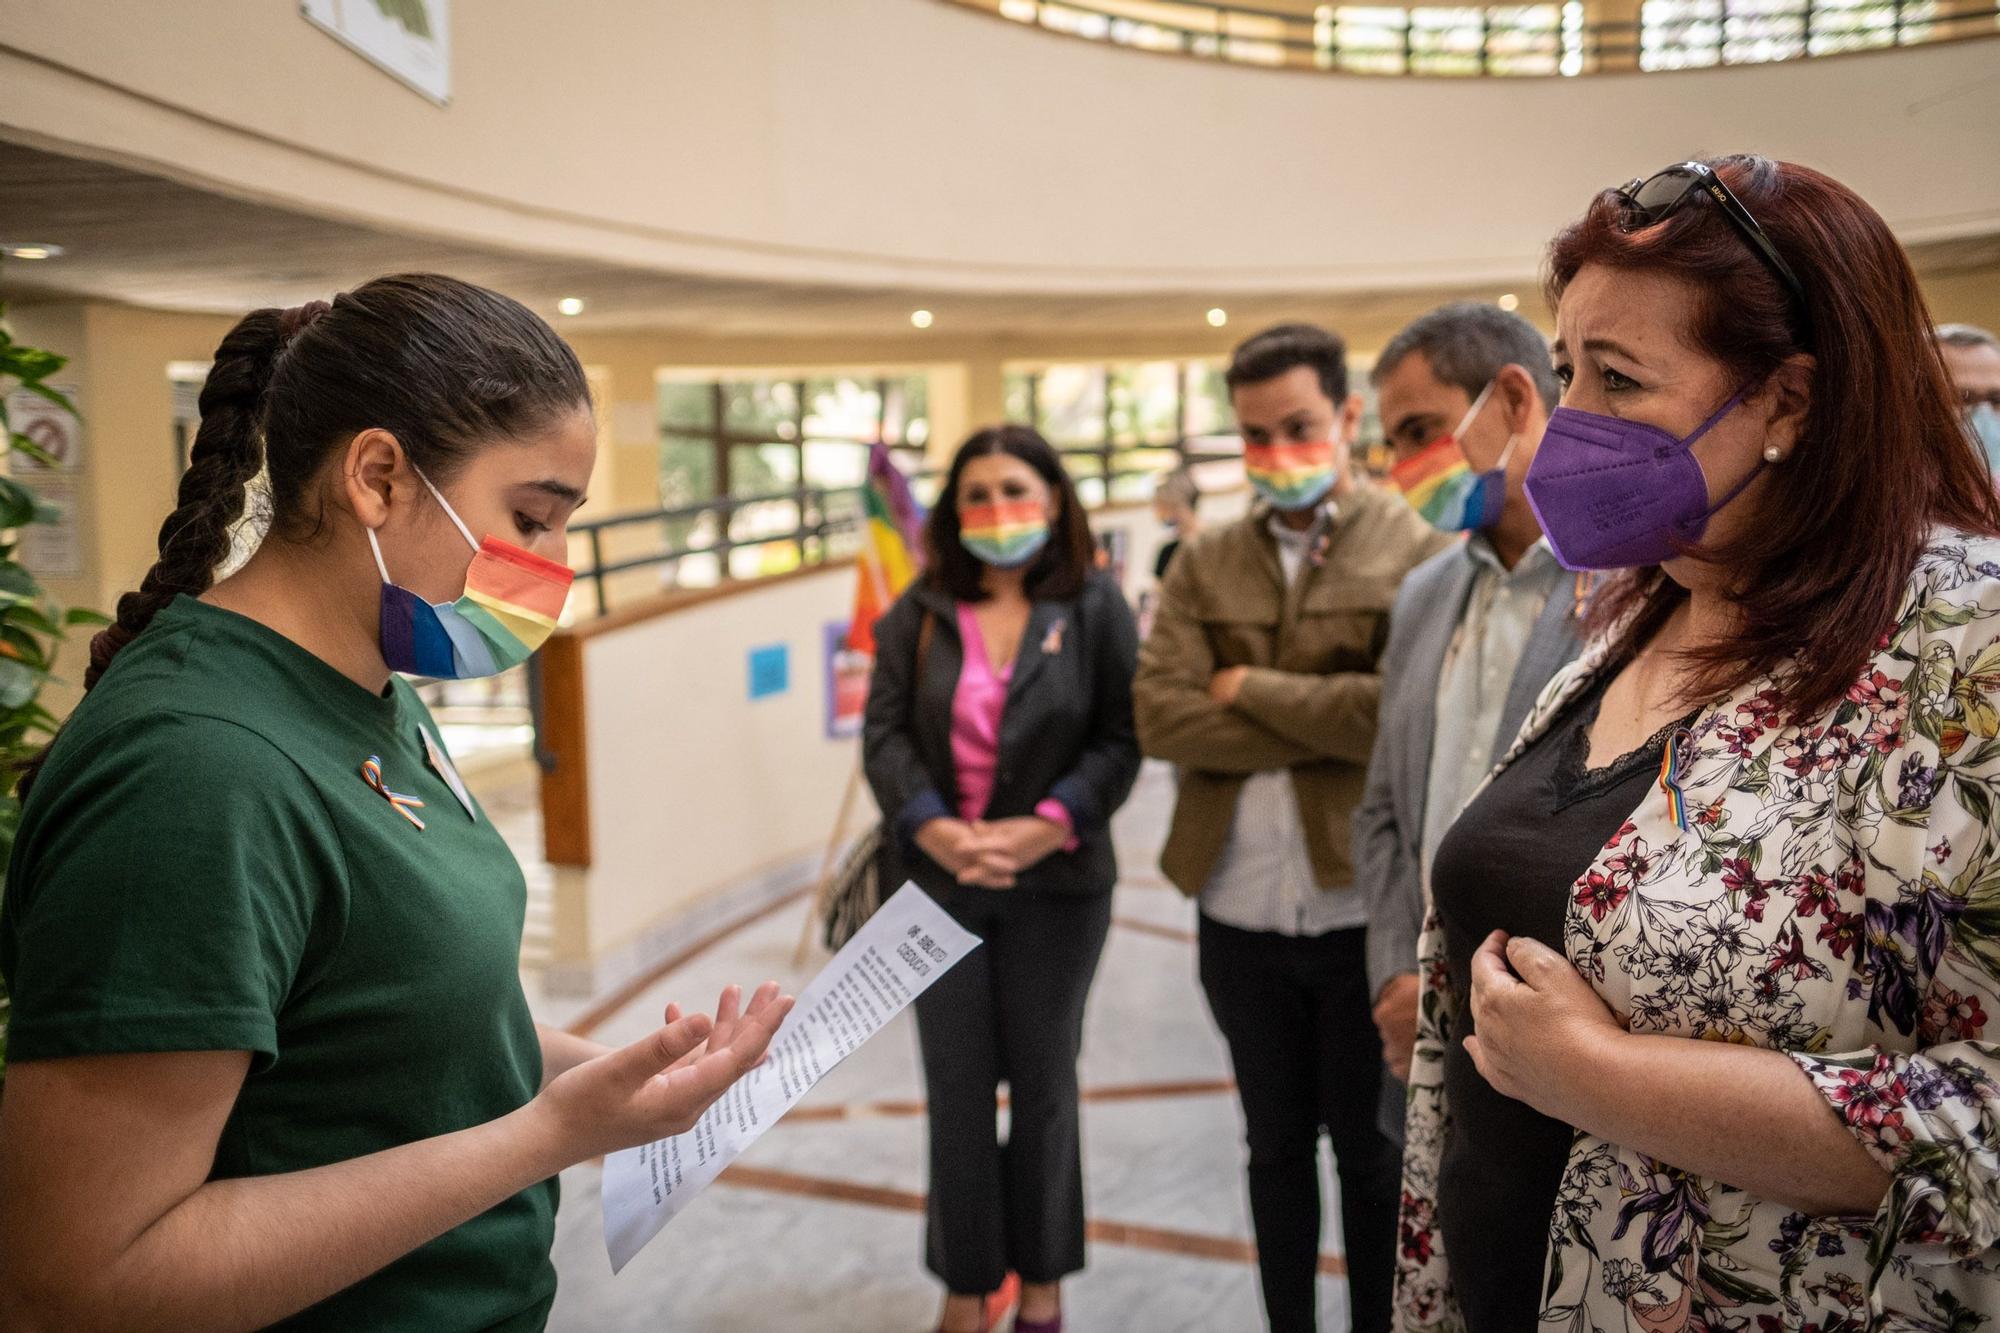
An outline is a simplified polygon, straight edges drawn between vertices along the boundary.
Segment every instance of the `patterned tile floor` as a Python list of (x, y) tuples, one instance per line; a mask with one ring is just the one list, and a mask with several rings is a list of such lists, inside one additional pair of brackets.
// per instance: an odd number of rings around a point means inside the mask
[[(602, 1237), (597, 1166), (565, 1172), (555, 1254), (562, 1282), (550, 1327), (558, 1331), (687, 1330), (691, 1333), (774, 1333), (781, 1330), (921, 1331), (933, 1327), (938, 1288), (921, 1266), (924, 1124), (913, 1026), (907, 1013), (823, 1081), (798, 1111), (770, 1131), (618, 1278), (610, 1274)], [(1224, 1048), (1210, 1023), (1195, 979), (1192, 907), (1158, 878), (1155, 860), (1173, 794), (1169, 773), (1150, 764), (1115, 829), (1126, 874), (1116, 893), (1113, 930), (1088, 1011), (1082, 1069), (1086, 1171), (1092, 1239), (1089, 1268), (1066, 1286), (1069, 1328), (1078, 1333), (1251, 1333), (1262, 1327), (1242, 1179), (1241, 1125)], [(806, 906), (801, 899), (754, 921), (678, 966), (596, 1024), (593, 1035), (611, 1043), (644, 1034), (670, 998), (706, 1007), (723, 984), (776, 977), (794, 988), (809, 976), (789, 963)], [(1321, 1282), (1322, 1330), (1344, 1333), (1345, 1309), (1329, 1163), (1323, 1162), (1329, 1222)], [(540, 830), (530, 802), (498, 795), (493, 815), (536, 873)], [(574, 1006), (549, 1018), (571, 1022)]]

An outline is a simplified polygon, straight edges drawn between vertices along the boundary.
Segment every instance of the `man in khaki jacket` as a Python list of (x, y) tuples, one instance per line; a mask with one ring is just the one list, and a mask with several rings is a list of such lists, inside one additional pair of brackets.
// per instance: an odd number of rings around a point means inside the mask
[(1377, 1123), (1383, 1073), (1366, 966), (1367, 901), (1353, 886), (1350, 827), (1374, 741), (1389, 610), (1405, 573), (1449, 543), (1399, 497), (1353, 476), (1350, 457), (1362, 405), (1348, 390), (1344, 345), (1333, 333), (1293, 324), (1263, 332), (1237, 347), (1226, 377), (1258, 500), (1247, 517), (1185, 545), (1168, 571), (1153, 629), (1142, 650), (1133, 699), (1142, 750), (1179, 766), (1179, 797), (1161, 864), (1169, 879), (1200, 902), (1200, 978), (1212, 1012), (1230, 1048), (1246, 1122), (1250, 1201), (1267, 1317), (1273, 1333), (1315, 1330), (1321, 1217), (1317, 1155), (1321, 1132), (1330, 1138), (1339, 1171), (1353, 1333), (1388, 1329), (1400, 1156)]

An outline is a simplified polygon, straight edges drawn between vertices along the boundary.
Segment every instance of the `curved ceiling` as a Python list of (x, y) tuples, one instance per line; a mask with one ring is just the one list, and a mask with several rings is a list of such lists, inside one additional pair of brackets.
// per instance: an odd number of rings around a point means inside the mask
[(1966, 167), (2000, 161), (2000, 121), (1986, 113), (2000, 80), (1990, 41), (1746, 68), (1550, 81), (1342, 79), (1164, 60), (1048, 37), (931, 0), (715, 0), (591, 7), (588, 21), (556, 22), (546, 0), (490, 0), (454, 7), (453, 101), (442, 109), (409, 92), (306, 23), (291, 6), (236, 0), (179, 8), (134, 39), (134, 7), (0, 0), (0, 138), (136, 168), (237, 199), (450, 243), (710, 279), (992, 294), (1323, 293), (1522, 282), (1533, 275), (1544, 239), (1599, 187), (1688, 155), (1751, 148), (1820, 165), (1872, 198), (1910, 242), (2000, 234), (2000, 173)]

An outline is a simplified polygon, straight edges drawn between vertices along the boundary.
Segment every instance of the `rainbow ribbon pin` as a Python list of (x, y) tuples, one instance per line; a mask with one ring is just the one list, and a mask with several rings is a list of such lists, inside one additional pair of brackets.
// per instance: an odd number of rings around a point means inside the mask
[(380, 756), (371, 755), (361, 767), (361, 772), (368, 785), (387, 799), (400, 814), (420, 831), (426, 828), (425, 821), (414, 812), (424, 807), (425, 802), (415, 797), (394, 792), (387, 787), (383, 779)]
[(1685, 832), (1689, 827), (1683, 783), (1686, 776), (1685, 769), (1693, 739), (1692, 731), (1685, 727), (1678, 727), (1670, 736), (1664, 749), (1659, 780), (1660, 788), (1667, 798), (1669, 814), (1679, 829)]

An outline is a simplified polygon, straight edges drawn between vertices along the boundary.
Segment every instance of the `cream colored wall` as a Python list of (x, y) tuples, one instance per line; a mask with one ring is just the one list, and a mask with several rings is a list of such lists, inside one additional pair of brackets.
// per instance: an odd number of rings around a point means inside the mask
[[(14, 306), (8, 316), (16, 337), (70, 357), (70, 364), (55, 379), (77, 387), (84, 460), (71, 513), (83, 554), (83, 572), (73, 577), (46, 577), (44, 586), (61, 603), (112, 612), (120, 595), (136, 587), (156, 558), (158, 529), (172, 508), (178, 480), (168, 362), (207, 360), (230, 323), (224, 319), (163, 313), (107, 305), (62, 304)], [(78, 635), (57, 660), (58, 679), (44, 700), (60, 716), (75, 704), (87, 658), (87, 635)]]
[[(585, 894), (588, 948), (593, 959), (630, 945), (650, 928), (738, 881), (810, 855), (826, 844), (845, 785), (859, 757), (859, 740), (828, 740), (824, 732), (822, 625), (848, 616), (855, 575), (845, 567), (748, 590), (583, 641), (593, 866), (565, 884)], [(747, 655), (751, 648), (779, 643), (790, 651), (790, 687), (783, 695), (752, 701), (747, 694)]]
[(541, 0), (483, 0), (454, 7), (454, 100), (437, 108), (310, 27), (291, 4), (235, 0), (163, 7), (152, 0), (0, 0), (0, 134), (148, 166), (240, 194), (395, 227), (683, 271), (951, 290), (1185, 291), (1391, 288), (1516, 280), (1533, 271), (1543, 240), (1597, 189), (1699, 150), (1757, 149), (1826, 168), (1880, 204), (1901, 233), (1916, 240), (2000, 231), (2000, 173), (1965, 168), (2000, 159), (2000, 119), (1987, 114), (1993, 40), (1752, 67), (1563, 80), (1391, 79), (1282, 74), (1063, 39), (930, 0), (692, 0), (553, 8)]

